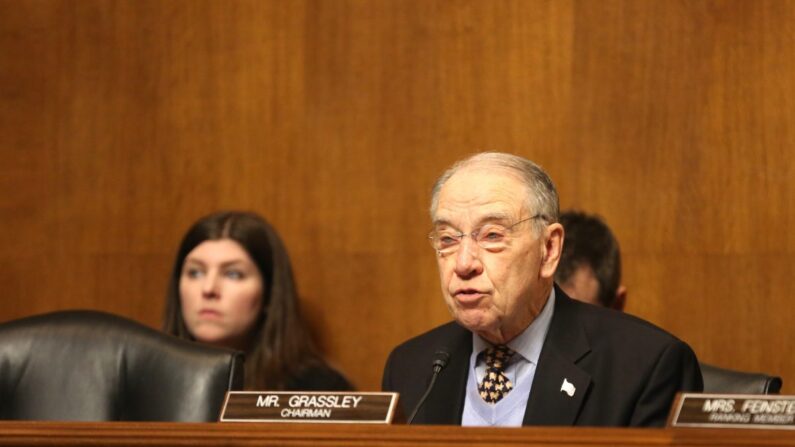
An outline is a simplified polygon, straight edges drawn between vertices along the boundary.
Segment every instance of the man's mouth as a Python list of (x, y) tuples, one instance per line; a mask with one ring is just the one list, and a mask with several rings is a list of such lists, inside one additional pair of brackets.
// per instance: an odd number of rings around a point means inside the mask
[(487, 293), (480, 290), (471, 288), (462, 288), (455, 291), (453, 295), (458, 302), (462, 304), (469, 304), (474, 303), (481, 299)]

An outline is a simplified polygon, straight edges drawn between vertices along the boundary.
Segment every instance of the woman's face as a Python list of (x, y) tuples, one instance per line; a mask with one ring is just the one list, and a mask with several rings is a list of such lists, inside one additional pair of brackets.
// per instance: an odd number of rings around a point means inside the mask
[(261, 274), (251, 258), (241, 245), (232, 239), (207, 240), (194, 248), (186, 257), (179, 283), (179, 291), (183, 317), (188, 330), (196, 340), (213, 345), (242, 350), (246, 349), (253, 331), (262, 313), (264, 282)]

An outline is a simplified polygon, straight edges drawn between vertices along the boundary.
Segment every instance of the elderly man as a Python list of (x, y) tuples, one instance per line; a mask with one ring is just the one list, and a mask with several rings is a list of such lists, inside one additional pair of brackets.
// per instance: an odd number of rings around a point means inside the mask
[[(701, 390), (702, 382), (695, 355), (686, 344), (651, 324), (634, 317), (574, 301), (553, 285), (553, 279), (563, 246), (564, 230), (558, 222), (559, 207), (556, 189), (547, 174), (530, 160), (504, 153), (481, 153), (455, 164), (438, 179), (433, 190), (431, 209), (433, 228), (429, 238), (436, 253), (443, 296), (455, 321), (431, 330), (398, 346), (389, 356), (383, 376), (383, 390), (399, 392), (403, 412), (414, 416), (413, 423), (481, 426), (564, 425), (613, 426), (661, 426), (665, 421), (675, 392)], [(432, 364), (438, 375), (431, 381)]]

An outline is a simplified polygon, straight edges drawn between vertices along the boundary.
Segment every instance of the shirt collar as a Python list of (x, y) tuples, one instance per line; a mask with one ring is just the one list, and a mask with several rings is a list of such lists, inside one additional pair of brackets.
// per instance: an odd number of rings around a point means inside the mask
[[(555, 288), (553, 287), (547, 300), (541, 312), (525, 330), (507, 344), (507, 346), (523, 358), (531, 363), (537, 365), (545, 338), (547, 334), (554, 311), (555, 295)], [(479, 353), (492, 346), (492, 344), (473, 332), (473, 353)], [(516, 356), (514, 356), (514, 361), (516, 360)]]

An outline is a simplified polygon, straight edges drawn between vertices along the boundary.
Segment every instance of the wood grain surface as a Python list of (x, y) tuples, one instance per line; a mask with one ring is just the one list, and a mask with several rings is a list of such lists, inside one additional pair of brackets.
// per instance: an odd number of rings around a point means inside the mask
[(0, 426), (0, 446), (157, 446), (161, 447), (182, 446), (359, 446), (473, 446), (554, 446), (558, 447), (593, 446), (623, 447), (628, 446), (731, 446), (738, 447), (795, 446), (795, 432), (791, 430), (705, 429), (696, 428), (680, 429), (601, 428), (579, 427), (524, 427), (520, 428), (382, 425), (346, 424), (223, 423), (102, 422), (1, 421)]

